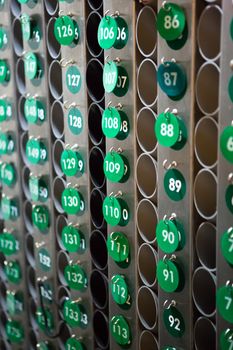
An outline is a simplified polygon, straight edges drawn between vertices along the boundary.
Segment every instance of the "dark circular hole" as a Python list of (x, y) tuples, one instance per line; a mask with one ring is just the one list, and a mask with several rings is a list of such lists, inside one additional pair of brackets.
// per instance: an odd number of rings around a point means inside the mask
[(89, 168), (92, 181), (94, 184), (94, 185), (98, 187), (102, 187), (103, 186), (105, 181), (105, 177), (103, 169), (104, 156), (103, 153), (100, 148), (94, 146), (90, 152), (89, 159)]
[(88, 122), (89, 134), (91, 139), (93, 143), (97, 145), (100, 144), (103, 138), (102, 125), (101, 126), (102, 120), (102, 113), (100, 108), (97, 104), (93, 103), (90, 107), (89, 109), (88, 116)]
[(93, 223), (97, 228), (101, 228), (103, 224), (104, 220), (102, 210), (103, 197), (103, 193), (98, 190), (99, 189), (94, 189), (91, 194), (90, 199), (90, 207), (91, 215)]
[(31, 265), (32, 266), (34, 267), (35, 266), (35, 262), (34, 247), (34, 239), (32, 235), (31, 234), (27, 234), (26, 241), (26, 255), (28, 260)]
[(102, 50), (98, 43), (97, 35), (99, 24), (101, 20), (101, 16), (97, 13), (99, 12), (91, 12), (87, 19), (86, 30), (87, 42), (87, 46), (92, 56), (99, 56)]
[(109, 335), (108, 322), (107, 317), (100, 311), (96, 311), (93, 318), (93, 327), (94, 331), (95, 339), (99, 347), (100, 346), (101, 348), (105, 348), (108, 346), (109, 338), (108, 333)]
[(56, 138), (62, 138), (64, 131), (64, 116), (63, 107), (60, 101), (55, 101), (52, 106), (51, 111), (51, 128), (53, 133)]
[[(54, 35), (54, 24), (56, 19), (55, 18), (51, 18), (48, 23), (47, 28), (47, 47), (50, 55), (53, 59), (57, 59), (60, 53), (60, 45), (56, 39)], [(50, 1), (51, 3), (51, 0)]]
[(22, 58), (21, 58), (17, 60), (16, 67), (16, 82), (18, 90), (21, 95), (24, 95), (26, 91), (25, 75), (24, 66), (24, 62)]
[(90, 238), (90, 250), (93, 261), (97, 268), (102, 269), (104, 269), (106, 267), (108, 258), (106, 242), (106, 240), (102, 232), (96, 230), (95, 232), (94, 230)]
[(29, 168), (25, 166), (22, 171), (22, 185), (25, 197), (29, 200), (30, 200), (29, 183), (30, 170)]
[(104, 97), (104, 89), (102, 80), (103, 72), (103, 66), (97, 59), (93, 59), (91, 60), (90, 60), (87, 66), (86, 77), (87, 89), (89, 94), (92, 99), (98, 102), (100, 102)]
[(58, 61), (53, 61), (49, 68), (49, 85), (51, 93), (55, 99), (60, 99), (62, 95), (63, 91), (62, 78), (62, 70), (61, 66)]
[(58, 1), (56, 0), (45, 0), (44, 3), (47, 11), (49, 15), (54, 15), (58, 8)]
[(22, 28), (20, 19), (16, 18), (13, 23), (13, 45), (16, 55), (21, 56), (23, 52), (23, 43), (22, 32)]
[(18, 17), (20, 15), (21, 11), (21, 6), (18, 0), (11, 0), (10, 5), (11, 3), (11, 11), (15, 17)]
[(94, 270), (91, 275), (90, 280), (90, 287), (92, 295), (93, 300), (97, 307), (102, 309), (106, 307), (108, 299), (108, 284), (106, 278), (107, 277), (97, 270)]
[(24, 131), (28, 130), (28, 123), (26, 119), (25, 120), (24, 108), (25, 100), (26, 100), (24, 96), (21, 96), (18, 103), (18, 119), (21, 127)]

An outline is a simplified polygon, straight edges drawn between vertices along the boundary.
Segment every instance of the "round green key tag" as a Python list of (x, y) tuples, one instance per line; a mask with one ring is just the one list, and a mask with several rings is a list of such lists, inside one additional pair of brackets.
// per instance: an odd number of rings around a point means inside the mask
[(5, 28), (1, 26), (0, 29), (0, 50), (4, 50), (8, 44), (8, 37), (7, 32)]
[(14, 138), (10, 132), (5, 132), (7, 133), (0, 133), (0, 155), (11, 154), (12, 154), (15, 149), (15, 143)]
[(36, 312), (36, 317), (37, 323), (41, 331), (51, 332), (54, 328), (54, 321), (53, 316), (50, 310), (39, 307)]
[(52, 266), (52, 261), (49, 253), (47, 249), (43, 248), (39, 249), (37, 254), (39, 266), (41, 270), (47, 272), (51, 270)]
[(117, 304), (122, 305), (128, 302), (129, 298), (130, 298), (129, 293), (128, 286), (125, 280), (125, 277), (121, 275), (114, 275), (111, 279), (111, 293), (114, 300)]
[(187, 22), (184, 29), (184, 30), (180, 36), (177, 39), (173, 40), (166, 41), (168, 46), (172, 49), (177, 51), (184, 47), (185, 43), (186, 44), (188, 37), (188, 29)]
[(7, 309), (10, 315), (13, 316), (14, 316), (21, 313), (24, 309), (23, 297), (23, 293), (20, 291), (16, 291), (18, 292), (8, 290), (6, 293), (6, 301)]
[(87, 276), (83, 268), (80, 266), (76, 264), (71, 264), (67, 266), (66, 265), (64, 272), (64, 276), (67, 283), (70, 288), (75, 290), (82, 291), (86, 289), (88, 281), (87, 280)]
[(233, 323), (233, 286), (229, 284), (221, 287), (217, 290), (217, 306), (218, 310), (221, 315), (223, 319), (230, 323)]
[(184, 178), (181, 172), (175, 169), (169, 169), (166, 173), (164, 177), (164, 188), (168, 196), (171, 200), (178, 201), (182, 200), (184, 198), (186, 191), (186, 183)]
[(183, 96), (186, 90), (187, 86), (187, 80), (185, 71), (181, 65), (176, 63), (172, 61), (166, 61), (159, 65), (157, 76), (158, 80), (158, 83), (161, 89), (168, 97), (172, 98), (181, 99)]
[(116, 41), (118, 34), (118, 28), (116, 18), (115, 18), (111, 16), (104, 16), (100, 22), (99, 25), (97, 34), (99, 46), (103, 49), (109, 49), (113, 47)]
[(73, 215), (84, 212), (85, 208), (85, 206), (83, 198), (80, 192), (75, 188), (66, 188), (62, 193), (61, 203), (62, 205), (63, 210), (68, 214)]
[(65, 344), (65, 350), (85, 350), (82, 344), (82, 343), (73, 337), (72, 337), (68, 339)]
[(7, 120), (8, 118), (9, 120), (12, 116), (12, 106), (10, 102), (9, 102), (5, 99), (0, 99), (0, 123)]
[(129, 121), (127, 116), (126, 113), (113, 107), (108, 107), (110, 108), (105, 109), (103, 114), (102, 117), (102, 130), (104, 134), (107, 138), (116, 138), (120, 140), (123, 140), (128, 137), (130, 129), (129, 125)]
[(81, 87), (81, 75), (79, 70), (77, 66), (73, 65), (69, 67), (66, 72), (66, 84), (69, 91), (73, 94), (75, 94), (79, 92)]
[(103, 212), (104, 218), (109, 225), (114, 226), (118, 225), (122, 226), (126, 226), (128, 224), (130, 217), (129, 213), (129, 209), (127, 203), (123, 200), (122, 199), (110, 196), (108, 198), (108, 196), (104, 199), (103, 206)]
[(74, 135), (78, 135), (82, 132), (83, 128), (84, 120), (83, 122), (83, 117), (79, 109), (75, 108), (71, 108), (68, 113), (68, 126), (70, 130)]
[(127, 93), (129, 86), (129, 79), (127, 71), (123, 67), (119, 66), (113, 61), (109, 61), (104, 65), (103, 76), (103, 84), (105, 91), (109, 93), (113, 93), (118, 97), (122, 97)]
[(233, 76), (232, 76), (229, 81), (228, 88), (228, 93), (231, 101), (233, 104)]
[(0, 84), (4, 84), (8, 82), (9, 82), (10, 78), (10, 70), (8, 64), (6, 60), (0, 59)]
[(222, 132), (220, 138), (220, 149), (222, 153), (226, 160), (227, 160), (231, 163), (233, 163), (233, 126), (227, 126)]
[(180, 249), (182, 237), (181, 238), (181, 233), (178, 229), (174, 220), (168, 220), (164, 219), (166, 220), (160, 220), (156, 228), (156, 234), (157, 242), (159, 247), (163, 252), (168, 254), (173, 253), (178, 250)]
[(131, 330), (127, 321), (125, 317), (121, 315), (117, 315), (113, 316), (110, 322), (110, 330), (113, 337), (117, 344), (122, 345), (120, 346), (129, 345), (131, 342)]
[(155, 123), (155, 133), (158, 141), (160, 145), (167, 147), (171, 147), (175, 145), (179, 139), (180, 133), (179, 121), (178, 120), (176, 116), (172, 113), (165, 112), (167, 113), (163, 113), (159, 114)]
[(4, 271), (7, 278), (9, 282), (13, 283), (14, 284), (19, 284), (21, 280), (22, 276), (22, 273), (21, 268), (18, 261), (5, 261), (4, 264)]
[(26, 146), (26, 156), (28, 160), (31, 164), (37, 164), (44, 163), (47, 159), (48, 155), (47, 150), (45, 144), (41, 141), (37, 139), (33, 138), (31, 138), (27, 141)]
[(45, 206), (39, 205), (37, 205), (33, 207), (32, 214), (32, 221), (35, 226), (42, 232), (47, 230), (50, 224), (49, 211), (47, 207)]
[(75, 176), (79, 177), (83, 175), (84, 171), (84, 161), (80, 153), (71, 149), (65, 149), (62, 153), (60, 162), (63, 173), (67, 176)]
[(172, 336), (177, 337), (182, 337), (185, 331), (185, 323), (182, 314), (173, 306), (170, 307), (164, 310), (163, 314), (163, 318), (164, 324), (167, 330)]
[(3, 163), (1, 166), (0, 170), (0, 174), (2, 182), (7, 186), (10, 187), (14, 185), (16, 181), (16, 171), (14, 165), (10, 163)]
[(24, 109), (24, 113), (25, 117), (29, 124), (38, 124), (44, 122), (46, 115), (44, 106), (42, 102), (32, 97), (30, 97), (25, 100)]
[(231, 213), (233, 213), (233, 185), (229, 185), (226, 190), (225, 196), (226, 204)]
[(118, 29), (117, 30), (117, 37), (113, 47), (117, 49), (121, 49), (125, 47), (127, 43), (129, 38), (129, 33), (128, 26), (127, 22), (122, 18), (123, 17), (117, 16), (116, 19)]
[(165, 259), (158, 261), (157, 268), (157, 277), (159, 285), (164, 291), (170, 293), (175, 292), (178, 288), (180, 284), (180, 274), (178, 268), (176, 264), (170, 260), (166, 259)]
[(19, 216), (18, 200), (7, 197), (5, 194), (2, 194), (1, 208), (2, 214), (4, 220), (16, 220)]
[(130, 252), (130, 248), (129, 241), (125, 234), (121, 232), (112, 232), (108, 237), (107, 242), (107, 246), (108, 252), (112, 259), (117, 262), (122, 262), (126, 261), (129, 257)]
[(77, 22), (74, 20), (69, 16), (62, 16), (58, 18), (57, 18), (54, 25), (54, 33), (55, 37), (58, 42), (59, 43), (64, 46), (72, 46), (77, 45), (80, 36), (79, 29)]
[(227, 329), (221, 333), (220, 338), (220, 340), (221, 350), (231, 350), (233, 347), (233, 330), (228, 328), (229, 329)]
[(32, 52), (25, 53), (24, 60), (25, 76), (30, 80), (36, 79), (42, 76), (42, 68), (38, 58), (36, 54)]
[(159, 33), (162, 37), (163, 38), (168, 41), (178, 39), (184, 30), (185, 29), (186, 21), (185, 14), (182, 8), (179, 6), (173, 3), (168, 2), (163, 5), (160, 9), (157, 16), (157, 28)]
[(35, 176), (32, 174), (30, 174), (29, 179), (29, 190), (31, 198), (33, 201), (37, 201), (46, 202), (49, 196), (49, 192), (47, 184), (44, 178)]
[(225, 232), (224, 233), (221, 238), (221, 250), (224, 257), (229, 264), (233, 265), (233, 228), (231, 227), (230, 229)]
[(79, 327), (83, 328), (87, 327), (88, 323), (88, 318), (86, 313), (82, 305), (80, 305), (78, 301), (73, 301), (69, 299), (68, 299), (64, 302), (63, 309), (63, 316), (66, 323), (71, 327)]
[(120, 154), (115, 152), (116, 151), (111, 151), (105, 156), (104, 161), (103, 167), (104, 173), (107, 179), (112, 182), (125, 182), (128, 180), (130, 172), (129, 163), (127, 159), (127, 158)]
[(6, 325), (6, 333), (8, 340), (12, 343), (19, 344), (23, 342), (24, 338), (24, 330), (21, 322), (13, 320), (7, 320)]
[(81, 238), (82, 234), (80, 230), (79, 230), (75, 227), (71, 225), (69, 225), (63, 227), (61, 236), (62, 242), (66, 250), (71, 253), (72, 252), (78, 252), (81, 246)]
[(19, 248), (19, 242), (13, 234), (8, 232), (4, 232), (0, 234), (0, 252), (4, 254), (6, 256), (10, 256), (18, 252)]

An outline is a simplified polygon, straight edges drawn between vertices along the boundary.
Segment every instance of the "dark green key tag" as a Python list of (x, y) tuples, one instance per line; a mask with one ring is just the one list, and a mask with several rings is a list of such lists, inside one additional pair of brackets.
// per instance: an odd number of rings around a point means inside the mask
[(51, 257), (47, 249), (43, 248), (40, 248), (38, 251), (37, 256), (38, 264), (39, 266), (42, 271), (47, 272), (51, 271), (52, 266), (52, 262)]
[(78, 108), (71, 108), (68, 113), (68, 117), (67, 115), (68, 121), (68, 126), (73, 135), (78, 135), (82, 132), (84, 124), (83, 116)]
[(13, 320), (7, 320), (6, 325), (6, 334), (9, 341), (14, 344), (19, 344), (23, 342), (24, 338), (24, 329), (21, 323), (21, 322)]
[(5, 261), (4, 264), (4, 271), (8, 281), (14, 284), (19, 284), (22, 278), (22, 273), (20, 265), (18, 261)]
[(15, 141), (14, 136), (9, 132), (5, 132), (7, 133), (0, 133), (0, 155), (4, 155), (8, 154), (9, 155), (13, 153), (15, 149)]
[(72, 215), (81, 214), (84, 212), (85, 208), (84, 200), (83, 197), (79, 191), (75, 188), (66, 188), (62, 193), (61, 203), (62, 205), (63, 210), (68, 214)]
[(19, 251), (19, 242), (13, 234), (9, 232), (2, 232), (0, 235), (0, 252), (4, 254), (5, 256), (9, 256), (13, 255)]
[(30, 97), (25, 100), (24, 108), (24, 112), (25, 118), (28, 122), (30, 124), (40, 124), (44, 122), (46, 117), (46, 114), (44, 104), (40, 101), (32, 97)]
[(67, 149), (62, 152), (60, 161), (62, 170), (65, 175), (68, 176), (74, 176), (81, 177), (83, 174), (85, 170), (84, 165), (84, 160), (80, 153), (71, 149)]
[(0, 169), (0, 173), (1, 179), (3, 183), (4, 184), (9, 187), (12, 187), (15, 183), (17, 178), (16, 175), (16, 170), (14, 164), (8, 163), (2, 163)]
[(126, 304), (126, 303), (130, 304), (130, 297), (128, 285), (126, 282), (125, 277), (121, 275), (114, 275), (111, 279), (111, 292), (113, 299), (117, 304), (122, 305)]
[(66, 250), (71, 253), (74, 252), (79, 252), (84, 251), (86, 247), (85, 240), (83, 233), (73, 225), (67, 225), (69, 226), (64, 226), (62, 230), (62, 235), (61, 237), (63, 245)]
[(21, 291), (12, 291), (8, 290), (6, 294), (6, 301), (7, 309), (10, 315), (13, 316), (17, 315), (23, 312), (24, 309), (23, 294)]
[(184, 230), (182, 225), (175, 220), (167, 219), (162, 219), (164, 220), (160, 220), (156, 227), (156, 236), (158, 245), (161, 250), (165, 253), (169, 254), (174, 252), (183, 248), (184, 242)]
[(220, 149), (225, 159), (231, 163), (233, 163), (233, 126), (226, 126), (228, 127), (224, 128), (221, 134), (220, 139)]
[(132, 342), (131, 341), (132, 336), (130, 327), (125, 317), (121, 315), (116, 315), (114, 316), (113, 316), (110, 322), (110, 330), (113, 337), (117, 344), (121, 345), (122, 346), (128, 345)]
[(47, 149), (43, 141), (33, 138), (31, 138), (27, 141), (26, 146), (26, 156), (28, 160), (31, 164), (43, 164), (48, 158), (48, 154)]
[(66, 72), (66, 85), (69, 91), (73, 94), (77, 94), (80, 90), (82, 81), (81, 78), (81, 74), (77, 66), (73, 65), (69, 67)]
[(7, 61), (2, 59), (0, 61), (0, 84), (5, 85), (9, 82), (10, 78), (10, 69)]
[(15, 198), (10, 198), (5, 195), (5, 194), (2, 194), (1, 209), (2, 215), (4, 220), (11, 220), (16, 221), (19, 216), (19, 211), (18, 200)]
[(179, 64), (172, 61), (166, 61), (159, 65), (157, 76), (158, 80), (158, 83), (161, 89), (166, 95), (172, 99), (180, 99), (184, 96), (187, 86), (187, 80), (186, 73), (183, 67)]
[(12, 118), (12, 106), (10, 102), (6, 99), (0, 99), (0, 123), (3, 122)]
[(126, 157), (114, 151), (108, 152), (104, 159), (103, 169), (105, 175), (108, 180), (115, 183), (120, 182), (122, 183), (127, 181), (129, 177), (130, 173), (129, 163)]
[(6, 30), (3, 26), (0, 26), (0, 50), (4, 50), (7, 47), (8, 43), (8, 34)]
[(233, 348), (233, 330), (229, 328), (222, 332), (220, 338), (221, 350), (232, 350)]
[(129, 209), (127, 203), (123, 200), (122, 199), (110, 196), (108, 198), (108, 196), (104, 199), (103, 206), (103, 212), (104, 218), (109, 225), (114, 226), (118, 225), (122, 226), (126, 226), (128, 224), (130, 217), (129, 213)]
[(104, 88), (107, 93), (113, 93), (118, 97), (122, 97), (127, 93), (129, 86), (129, 79), (128, 74), (125, 68), (116, 64), (114, 61), (109, 61), (104, 65), (103, 76), (103, 84)]
[(177, 337), (182, 337), (185, 331), (185, 323), (182, 315), (174, 306), (170, 306), (170, 307), (163, 311), (163, 318), (164, 324), (168, 332), (173, 336), (179, 338)]
[(29, 179), (29, 183), (28, 185), (31, 198), (33, 201), (37, 201), (46, 202), (49, 196), (49, 192), (46, 180), (42, 177), (38, 177), (32, 174), (30, 174)]
[(81, 342), (73, 337), (72, 337), (68, 339), (65, 344), (65, 350), (85, 350)]
[(129, 35), (128, 32), (128, 26), (126, 22), (122, 17), (118, 16), (114, 17), (110, 16), (104, 16), (101, 21), (98, 28), (98, 34), (97, 32), (98, 42), (99, 44), (102, 49), (109, 49), (113, 47), (117, 49), (121, 49), (127, 44)]
[(37, 206), (33, 206), (32, 215), (32, 221), (35, 227), (36, 226), (41, 232), (42, 230), (42, 233), (47, 230), (50, 225), (50, 218), (49, 211), (47, 207), (48, 206), (40, 205), (35, 205)]
[(233, 228), (231, 228), (225, 232), (224, 233), (221, 238), (221, 250), (224, 257), (229, 264), (233, 266)]
[(178, 39), (183, 32), (185, 28), (186, 22), (185, 14), (182, 8), (179, 6), (173, 3), (168, 2), (170, 3), (165, 3), (160, 9), (157, 16), (157, 27), (158, 31), (162, 38), (163, 38), (168, 41)]
[(68, 299), (64, 302), (63, 309), (63, 317), (65, 321), (70, 327), (74, 328), (78, 327), (82, 328), (86, 328), (88, 326), (88, 322), (89, 322), (87, 314), (84, 308), (79, 302), (80, 301), (73, 301), (69, 299)]
[(221, 287), (217, 290), (217, 308), (219, 312), (223, 319), (230, 323), (233, 323), (233, 286), (229, 284), (226, 285)]
[(180, 271), (176, 263), (172, 261), (167, 259), (159, 260), (159, 261), (157, 265), (157, 277), (159, 285), (165, 292), (172, 293), (179, 289), (181, 282), (182, 282), (180, 277)]
[(165, 175), (164, 178), (164, 187), (165, 191), (170, 199), (175, 201), (179, 201), (183, 199), (186, 193), (186, 182), (181, 172), (175, 169), (171, 169), (167, 170)]
[(25, 76), (30, 80), (39, 79), (42, 77), (43, 73), (42, 65), (38, 57), (35, 53), (31, 52), (29, 52), (25, 54), (24, 58), (24, 62)]
[(123, 140), (127, 138), (129, 134), (130, 130), (129, 121), (128, 117), (124, 111), (120, 110), (119, 110), (114, 107), (108, 107), (108, 108), (104, 110), (104, 112), (102, 116), (102, 130), (104, 134), (107, 138), (115, 138), (119, 140)]
[(64, 276), (67, 283), (70, 288), (75, 290), (82, 291), (86, 289), (87, 287), (88, 282), (86, 273), (82, 267), (77, 264), (71, 264), (67, 266), (66, 265), (64, 272)]
[(76, 21), (74, 20), (69, 16), (62, 16), (58, 18), (57, 18), (54, 25), (54, 33), (55, 37), (58, 42), (59, 43), (64, 46), (69, 46), (73, 47), (78, 44), (79, 38), (80, 38), (80, 34), (79, 27)]
[(108, 237), (107, 242), (107, 246), (108, 252), (112, 259), (118, 263), (123, 262), (128, 260), (130, 252), (130, 248), (129, 241), (125, 234), (121, 232), (112, 232)]
[(36, 318), (39, 329), (45, 332), (52, 332), (54, 328), (54, 320), (53, 315), (49, 309), (48, 308), (44, 309), (45, 308), (38, 307), (36, 313)]

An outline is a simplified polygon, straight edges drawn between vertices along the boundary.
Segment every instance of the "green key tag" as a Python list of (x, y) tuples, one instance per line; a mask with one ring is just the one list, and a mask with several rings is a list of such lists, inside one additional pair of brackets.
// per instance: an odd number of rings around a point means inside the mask
[(86, 328), (88, 324), (88, 317), (82, 305), (80, 305), (77, 301), (73, 301), (69, 299), (68, 299), (64, 302), (63, 309), (63, 316), (66, 323), (71, 327), (77, 327)]
[(178, 250), (182, 248), (181, 241), (182, 243), (182, 235), (184, 235), (182, 226), (180, 224), (179, 226), (179, 230), (178, 228), (175, 221), (173, 220), (168, 220), (164, 219), (166, 220), (160, 220), (156, 228), (156, 234), (157, 242), (159, 247), (163, 252), (168, 254), (173, 253)]
[(181, 49), (186, 44), (188, 37), (188, 29), (187, 22), (184, 29), (184, 30), (181, 35), (177, 39), (173, 40), (166, 41), (168, 46), (172, 49), (177, 51)]
[(37, 201), (46, 202), (49, 196), (49, 192), (47, 184), (43, 177), (38, 177), (31, 174), (30, 173), (29, 180), (29, 190), (31, 198), (33, 201)]
[(7, 83), (8, 81), (9, 83), (10, 77), (10, 70), (8, 64), (6, 60), (2, 60), (1, 58), (0, 63), (0, 84), (4, 84), (3, 85)]
[(157, 76), (158, 74), (158, 83), (162, 91), (169, 97), (173, 99), (180, 99), (183, 97), (187, 87), (187, 80), (185, 71), (181, 65), (171, 61), (167, 61), (159, 65), (158, 71)]
[(219, 312), (223, 319), (230, 323), (233, 323), (233, 286), (231, 285), (221, 286), (217, 291), (217, 307)]
[(104, 218), (109, 225), (114, 226), (118, 225), (122, 226), (126, 226), (128, 223), (130, 218), (128, 205), (127, 204), (124, 200), (110, 196), (104, 199), (103, 206), (103, 212)]
[(233, 185), (229, 185), (226, 189), (225, 196), (226, 204), (231, 213), (233, 213)]
[(10, 103), (5, 99), (0, 99), (0, 123), (9, 119), (12, 117), (12, 107), (11, 103)]
[(23, 38), (25, 41), (29, 41), (31, 39), (32, 33), (32, 23), (30, 17), (27, 13), (23, 13), (20, 18), (21, 22), (21, 25)]
[(73, 264), (66, 266), (64, 272), (64, 276), (67, 283), (70, 288), (75, 290), (82, 291), (86, 289), (88, 281), (87, 280), (87, 276), (83, 268), (76, 264)]
[(122, 183), (127, 181), (129, 177), (130, 172), (129, 163), (126, 157), (113, 151), (111, 151), (105, 156), (104, 161), (103, 167), (104, 173), (107, 179), (115, 183), (120, 182)]
[(84, 212), (85, 208), (85, 206), (83, 198), (80, 192), (75, 188), (66, 188), (62, 193), (61, 203), (62, 205), (63, 210), (68, 214), (73, 215), (75, 215), (79, 213), (81, 214)]
[(108, 107), (110, 108), (105, 109), (103, 114), (102, 117), (102, 130), (104, 134), (107, 138), (116, 138), (119, 140), (123, 140), (127, 138), (129, 134), (130, 129), (129, 125), (129, 121), (127, 115), (122, 111), (120, 111), (113, 107)]
[(157, 267), (157, 277), (159, 285), (164, 291), (170, 293), (174, 292), (179, 288), (180, 282), (180, 274), (177, 265), (173, 262), (167, 259), (163, 259), (158, 262)]
[(19, 214), (18, 201), (15, 199), (11, 199), (3, 194), (2, 196), (1, 207), (2, 215), (4, 220), (11, 220), (15, 221), (19, 216)]
[(165, 112), (160, 114), (159, 114), (155, 123), (155, 133), (159, 144), (165, 147), (170, 147), (176, 149), (181, 149), (184, 145), (186, 142), (187, 138), (187, 134), (185, 126), (181, 119), (173, 114), (174, 113)]
[(14, 165), (9, 163), (3, 163), (1, 166), (0, 170), (0, 174), (2, 182), (7, 186), (10, 187), (14, 185), (16, 181), (16, 171)]
[(19, 242), (12, 233), (4, 232), (0, 234), (0, 252), (4, 254), (6, 256), (10, 256), (18, 252), (19, 250)]
[(74, 252), (78, 252), (82, 247), (83, 234), (82, 234), (80, 230), (79, 230), (75, 227), (71, 225), (69, 225), (63, 227), (61, 236), (62, 242), (63, 245), (66, 250), (71, 253)]
[(10, 291), (8, 290), (6, 294), (6, 301), (7, 309), (10, 315), (13, 316), (14, 316), (21, 313), (24, 309), (23, 297), (23, 293), (20, 291), (14, 292), (16, 291)]
[(84, 161), (80, 153), (77, 152), (70, 149), (67, 149), (62, 152), (60, 162), (63, 173), (67, 176), (74, 176), (81, 177), (83, 174), (85, 169), (84, 168)]
[(0, 29), (0, 50), (4, 50), (7, 47), (8, 43), (8, 37), (7, 32), (5, 28), (1, 26)]
[(229, 81), (228, 87), (228, 91), (229, 97), (232, 103), (233, 103), (233, 76), (232, 76)]
[(175, 201), (179, 201), (183, 199), (186, 193), (186, 183), (184, 178), (181, 172), (175, 169), (169, 169), (166, 173), (164, 177), (164, 187), (165, 191), (170, 199)]
[(122, 305), (126, 304), (126, 303), (130, 304), (130, 297), (129, 293), (128, 286), (125, 280), (125, 277), (120, 275), (114, 275), (111, 279), (111, 292), (113, 299), (117, 304)]
[(50, 225), (49, 211), (47, 207), (45, 206), (39, 205), (37, 205), (33, 207), (32, 214), (32, 221), (35, 227), (36, 226), (42, 232), (47, 230)]
[(18, 344), (22, 343), (24, 339), (24, 330), (22, 325), (21, 322), (13, 320), (7, 320), (6, 325), (6, 334), (8, 339), (11, 343)]
[(129, 86), (129, 79), (127, 71), (123, 67), (119, 66), (113, 61), (109, 61), (104, 65), (103, 76), (103, 84), (104, 88), (107, 93), (113, 93), (118, 97), (122, 97), (127, 93)]
[(182, 8), (179, 6), (175, 4), (169, 2), (162, 6), (159, 11), (157, 17), (157, 27), (158, 31), (162, 38), (163, 38), (168, 41), (178, 39), (183, 32), (185, 28), (186, 22), (185, 14)]
[(70, 16), (62, 16), (58, 18), (57, 18), (54, 25), (54, 33), (55, 37), (58, 42), (59, 43), (64, 46), (73, 46), (78, 44), (79, 38), (80, 37), (79, 28), (77, 22), (73, 20)]
[(12, 154), (15, 149), (15, 142), (13, 137), (11, 133), (7, 132), (8, 133), (0, 133), (0, 155)]
[(85, 350), (82, 344), (83, 343), (79, 343), (81, 342), (77, 340), (76, 339), (72, 337), (68, 339), (65, 344), (65, 350)]
[(185, 323), (182, 314), (173, 306), (170, 307), (163, 311), (163, 318), (164, 324), (167, 330), (172, 336), (177, 337), (182, 337), (185, 331)]
[(4, 270), (6, 277), (8, 280), (10, 282), (14, 284), (19, 284), (22, 278), (22, 273), (20, 265), (19, 265), (18, 261), (5, 261), (4, 264)]
[(104, 49), (109, 49), (113, 47), (117, 49), (121, 49), (127, 44), (129, 35), (128, 32), (128, 26), (126, 22), (123, 18), (118, 16), (119, 17), (104, 16), (99, 24), (97, 36), (98, 36), (98, 42), (101, 48)]
[(41, 64), (38, 58), (35, 53), (31, 52), (29, 52), (25, 54), (24, 58), (24, 62), (25, 76), (30, 80), (38, 79), (41, 78), (42, 74), (42, 69)]
[(25, 117), (29, 124), (38, 124), (43, 123), (46, 117), (45, 109), (43, 103), (32, 97), (30, 97), (25, 100), (24, 109), (24, 113)]
[(128, 260), (130, 252), (130, 247), (128, 239), (123, 233), (119, 232), (112, 232), (108, 237), (107, 242), (107, 246), (108, 252), (112, 259), (117, 262), (124, 262)]
[(82, 114), (81, 113), (79, 109), (75, 108), (71, 108), (68, 113), (68, 126), (73, 135), (78, 135), (82, 132), (84, 123)]
[(233, 163), (233, 126), (227, 126), (222, 132), (220, 138), (220, 149), (225, 159), (231, 163)]
[(47, 249), (43, 248), (42, 248), (40, 249), (39, 249), (37, 254), (38, 264), (41, 270), (47, 272), (49, 272), (51, 270), (52, 266), (52, 261), (49, 253)]
[(48, 159), (48, 155), (46, 147), (43, 142), (37, 139), (31, 138), (27, 141), (26, 146), (26, 156), (28, 160), (31, 164), (42, 164)]
[(231, 265), (233, 265), (233, 228), (231, 228), (225, 232), (224, 233), (221, 238), (221, 250), (223, 255), (227, 262)]
[(233, 347), (233, 330), (232, 330), (228, 328), (229, 329), (227, 329), (221, 333), (220, 338), (221, 350), (231, 350)]
[(66, 72), (66, 85), (68, 89), (72, 94), (76, 94), (80, 91), (81, 85), (81, 75), (79, 70), (77, 66), (73, 65), (69, 67)]
[(53, 316), (50, 310), (39, 307), (36, 312), (36, 317), (37, 323), (41, 331), (51, 332), (54, 328), (54, 321)]
[(122, 345), (120, 346), (129, 345), (131, 342), (131, 337), (132, 339), (131, 331), (130, 327), (125, 317), (121, 315), (117, 315), (113, 316), (110, 322), (110, 330), (113, 337), (117, 344)]

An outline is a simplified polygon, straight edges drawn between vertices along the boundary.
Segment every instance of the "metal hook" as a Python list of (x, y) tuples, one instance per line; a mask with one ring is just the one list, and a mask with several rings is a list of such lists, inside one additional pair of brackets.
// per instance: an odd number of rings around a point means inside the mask
[[(170, 306), (176, 306), (177, 304), (175, 300), (171, 300), (171, 301), (166, 308), (169, 309), (172, 307)], [(164, 300), (166, 301), (163, 303), (164, 308), (168, 302), (168, 300)]]
[(65, 60), (67, 59), (63, 58), (59, 61), (59, 63), (62, 68), (65, 68), (69, 65), (71, 65), (77, 62), (73, 59)]
[(112, 101), (109, 101), (107, 105), (107, 108), (111, 108), (110, 107), (112, 103)]
[(113, 147), (112, 146), (109, 150), (109, 151), (111, 154), (112, 156), (114, 151), (115, 153), (116, 151), (117, 150)]
[(228, 182), (232, 184), (233, 182), (233, 173), (230, 173), (228, 176), (227, 181), (228, 179)]
[(173, 220), (177, 218), (177, 215), (174, 213), (172, 213), (169, 219), (169, 220)]
[(122, 191), (119, 190), (114, 196), (116, 198), (123, 195)]
[(120, 16), (120, 12), (119, 11), (115, 11), (111, 16), (112, 17), (119, 17)]
[(168, 7), (167, 1), (163, 1), (162, 5), (160, 6), (166, 11), (170, 11), (171, 7), (169, 5)]
[(231, 59), (230, 63), (230, 67), (233, 71), (233, 59)]
[(177, 59), (173, 58), (169, 61), (165, 61), (165, 57), (163, 56), (161, 59), (161, 63), (166, 67), (170, 65), (170, 62), (174, 63), (177, 61), (175, 60)]
[(167, 164), (168, 160), (166, 158), (163, 162), (163, 166), (165, 170), (169, 170), (169, 169), (177, 167), (177, 162), (176, 161), (172, 161), (168, 166)]
[(107, 17), (107, 15), (110, 11), (111, 10), (106, 10), (104, 14), (104, 17)]
[(75, 144), (71, 147), (72, 151), (74, 149), (78, 149), (79, 147), (77, 143)]
[(163, 257), (163, 259), (162, 259), (165, 264), (165, 261), (167, 257), (166, 253)]
[(124, 108), (123, 107), (123, 105), (119, 102), (116, 106), (115, 104), (115, 108), (120, 109)]

